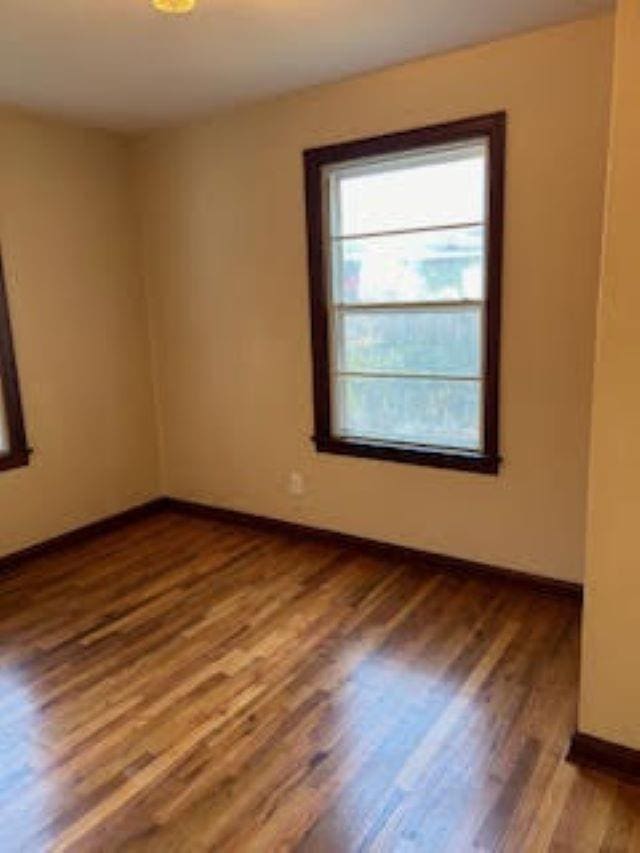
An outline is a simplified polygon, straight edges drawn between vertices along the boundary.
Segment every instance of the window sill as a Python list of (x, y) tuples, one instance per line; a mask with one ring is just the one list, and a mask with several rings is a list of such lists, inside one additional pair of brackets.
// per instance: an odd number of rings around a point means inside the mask
[(0, 456), (0, 472), (12, 469), (29, 466), (31, 450), (26, 448), (14, 450), (6, 454)]
[(400, 463), (458, 470), (480, 474), (497, 475), (501, 461), (499, 457), (475, 452), (453, 452), (428, 448), (421, 446), (400, 445), (368, 443), (330, 437), (314, 437), (314, 442), (317, 452), (365, 458), (371, 458)]

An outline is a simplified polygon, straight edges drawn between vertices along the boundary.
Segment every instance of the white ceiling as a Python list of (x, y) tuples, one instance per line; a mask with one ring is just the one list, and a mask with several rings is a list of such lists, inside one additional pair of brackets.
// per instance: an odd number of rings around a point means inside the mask
[(0, 102), (15, 104), (118, 129), (138, 130), (195, 116), (230, 103), (286, 91), (516, 32), (586, 16), (611, 8), (614, 0), (199, 0), (196, 11), (186, 16), (162, 15), (151, 9), (150, 0), (0, 0)]

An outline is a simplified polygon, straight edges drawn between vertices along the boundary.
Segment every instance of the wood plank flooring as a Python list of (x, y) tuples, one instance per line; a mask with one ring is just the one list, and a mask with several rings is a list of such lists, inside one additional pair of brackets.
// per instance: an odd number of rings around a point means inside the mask
[(322, 542), (164, 512), (49, 557), (40, 557), (0, 578), (0, 852), (17, 851), (401, 851), (640, 851), (640, 790), (571, 766), (562, 761), (575, 721), (579, 620), (577, 603), (500, 582), (468, 579)]

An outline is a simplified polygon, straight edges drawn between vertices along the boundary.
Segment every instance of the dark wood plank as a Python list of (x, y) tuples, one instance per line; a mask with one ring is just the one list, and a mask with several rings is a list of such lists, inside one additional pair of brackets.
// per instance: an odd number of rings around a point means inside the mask
[(411, 851), (637, 850), (640, 839), (640, 801), (637, 789), (566, 763), (563, 756), (575, 723), (580, 605), (570, 598), (550, 596), (510, 582), (451, 573), (408, 555), (372, 551), (298, 532), (181, 515), (166, 509), (56, 551), (35, 554), (0, 580), (0, 851), (199, 850)]

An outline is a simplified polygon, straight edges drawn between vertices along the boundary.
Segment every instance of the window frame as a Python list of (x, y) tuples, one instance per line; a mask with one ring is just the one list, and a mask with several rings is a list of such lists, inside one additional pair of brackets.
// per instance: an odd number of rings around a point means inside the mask
[(0, 472), (28, 465), (30, 453), (27, 442), (17, 367), (14, 348), (3, 262), (0, 254), (0, 398), (2, 402), (2, 410), (6, 421), (9, 443), (8, 451), (4, 452), (0, 451)]
[[(314, 410), (314, 444), (318, 452), (368, 458), (497, 475), (501, 461), (499, 450), (500, 332), (501, 322), (501, 290), (503, 247), (506, 129), (507, 119), (506, 111), (489, 114), (410, 130), (309, 149), (303, 152), (305, 180)], [(330, 311), (330, 258), (325, 250), (327, 214), (328, 210), (323, 185), (323, 169), (328, 166), (387, 155), (408, 153), (416, 149), (479, 139), (486, 139), (488, 154), (487, 210), (485, 268), (486, 289), (484, 319), (483, 445), (480, 451), (440, 449), (435, 446), (396, 444), (390, 441), (354, 440), (335, 435), (332, 430)]]

